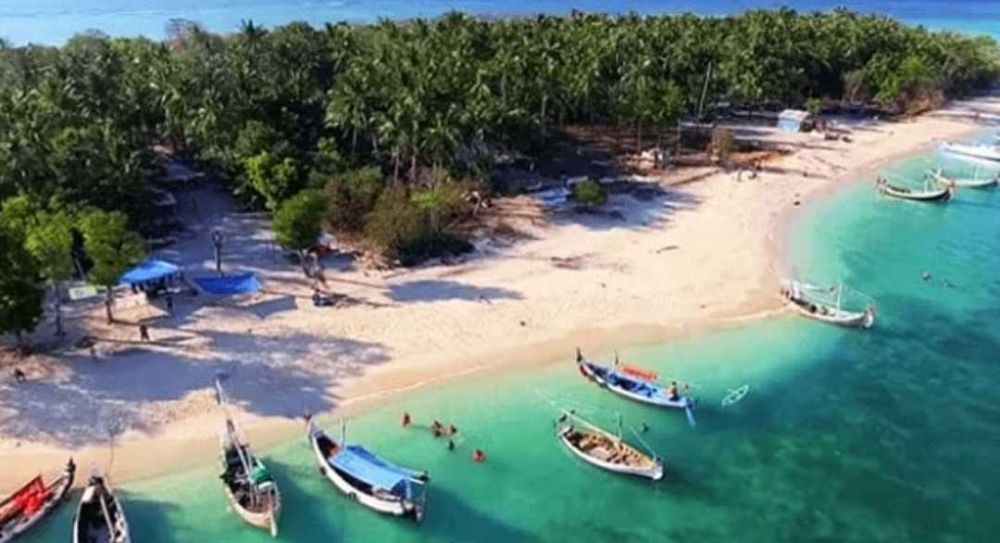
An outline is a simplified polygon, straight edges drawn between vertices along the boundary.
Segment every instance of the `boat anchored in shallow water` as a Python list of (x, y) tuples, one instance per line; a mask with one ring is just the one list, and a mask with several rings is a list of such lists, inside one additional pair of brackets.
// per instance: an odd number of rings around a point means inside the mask
[(628, 399), (660, 407), (679, 409), (686, 411), (690, 425), (694, 426), (693, 412), (695, 405), (695, 401), (692, 397), (677, 390), (672, 391), (667, 387), (663, 387), (653, 383), (658, 377), (655, 373), (626, 366), (622, 367), (616, 363), (614, 367), (597, 363), (586, 359), (578, 348), (576, 354), (576, 363), (581, 374), (603, 388)]
[(944, 175), (942, 169), (927, 172), (928, 176), (944, 186), (952, 186), (960, 188), (979, 189), (992, 188), (1000, 184), (1000, 172), (992, 177), (977, 177), (969, 178), (951, 177)]
[(804, 316), (827, 323), (850, 327), (869, 328), (875, 323), (875, 307), (871, 303), (864, 311), (849, 311), (842, 308), (844, 290), (844, 286), (839, 284), (831, 287), (821, 287), (787, 279), (782, 286), (781, 295), (788, 305)]
[(223, 472), (220, 477), (223, 482), (227, 499), (235, 512), (246, 522), (252, 526), (268, 530), (273, 537), (277, 537), (282, 501), (279, 489), (265, 465), (252, 451), (249, 445), (240, 438), (234, 422), (226, 409), (227, 398), (219, 380), (215, 383), (219, 403), (226, 412), (225, 424), (220, 441), (221, 452), (220, 456)]
[(878, 192), (888, 196), (900, 199), (925, 202), (945, 202), (953, 197), (955, 190), (955, 186), (951, 184), (946, 186), (942, 186), (936, 183), (933, 185), (927, 184), (923, 189), (913, 189), (890, 183), (885, 177), (879, 177), (875, 184)]
[(619, 430), (618, 435), (608, 432), (567, 410), (557, 421), (557, 437), (574, 455), (588, 463), (602, 469), (616, 473), (648, 478), (655, 481), (664, 478), (664, 464), (654, 455), (644, 454), (624, 441), (621, 435), (621, 420), (619, 416)]
[(130, 543), (130, 535), (129, 526), (124, 512), (119, 501), (104, 477), (99, 474), (95, 473), (90, 479), (82, 495), (73, 523), (73, 543)]
[(952, 155), (956, 155), (960, 157), (971, 157), (977, 159), (982, 159), (1000, 162), (1000, 147), (992, 145), (976, 144), (968, 144), (948, 142), (943, 142), (940, 147), (941, 150)]
[(360, 445), (347, 443), (343, 437), (339, 442), (331, 438), (308, 416), (307, 421), (307, 436), (322, 474), (336, 487), (350, 498), (373, 510), (390, 515), (409, 517), (418, 522), (422, 520), (425, 508), (425, 485), (430, 480), (426, 472), (417, 472), (396, 465), (374, 454)]
[(7, 543), (27, 532), (54, 511), (67, 495), (73, 483), (76, 467), (71, 458), (61, 476), (46, 486), (40, 475), (0, 502), (0, 543)]

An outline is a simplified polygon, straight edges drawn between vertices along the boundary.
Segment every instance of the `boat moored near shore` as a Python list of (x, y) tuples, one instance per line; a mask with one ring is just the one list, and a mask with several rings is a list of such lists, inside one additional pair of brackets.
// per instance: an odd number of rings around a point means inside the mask
[(557, 420), (557, 437), (574, 455), (592, 465), (610, 472), (648, 478), (655, 481), (662, 479), (664, 475), (664, 464), (654, 455), (644, 454), (624, 441), (621, 435), (621, 421), (619, 416), (619, 435), (608, 432), (568, 411)]
[(900, 199), (925, 202), (944, 202), (950, 199), (954, 195), (955, 189), (955, 185), (940, 186), (926, 186), (922, 189), (913, 189), (890, 183), (885, 177), (879, 177), (876, 182), (876, 187), (879, 192), (888, 196)]
[(41, 474), (0, 502), (0, 543), (7, 543), (27, 532), (54, 511), (57, 506), (65, 499), (73, 484), (76, 468), (75, 463), (70, 459), (61, 475), (49, 484), (45, 486)]
[(119, 501), (104, 477), (95, 473), (90, 479), (81, 497), (73, 523), (73, 543), (130, 543), (130, 532), (128, 523), (124, 512)]
[(637, 370), (617, 363), (613, 366), (606, 365), (591, 361), (584, 357), (577, 347), (576, 360), (580, 373), (599, 386), (623, 397), (639, 402), (660, 407), (679, 409), (686, 411), (690, 424), (694, 426), (693, 412), (695, 405), (694, 397), (681, 392), (676, 382), (664, 387), (651, 382), (658, 377), (655, 373)]
[(996, 187), (1000, 182), (1000, 172), (992, 176), (967, 178), (946, 176), (941, 169), (926, 172), (928, 176), (944, 186), (953, 186), (959, 188), (982, 189)]
[(875, 308), (872, 303), (862, 311), (851, 311), (843, 309), (844, 286), (840, 284), (829, 287), (821, 287), (787, 279), (783, 284), (781, 290), (782, 297), (788, 305), (804, 316), (827, 323), (850, 327), (869, 328), (875, 323)]
[(423, 519), (425, 509), (426, 487), (429, 478), (426, 472), (419, 472), (398, 466), (376, 455), (360, 445), (347, 443), (343, 437), (339, 442), (330, 437), (316, 424), (312, 417), (307, 417), (307, 436), (322, 474), (336, 487), (350, 498), (373, 510), (390, 515), (407, 517), (419, 522)]

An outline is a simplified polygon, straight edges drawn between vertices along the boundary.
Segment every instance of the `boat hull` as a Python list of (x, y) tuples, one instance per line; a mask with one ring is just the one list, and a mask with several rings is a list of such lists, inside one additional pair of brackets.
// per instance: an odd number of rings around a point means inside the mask
[(661, 463), (655, 461), (655, 465), (650, 467), (643, 467), (629, 466), (607, 462), (589, 455), (577, 448), (568, 437), (571, 431), (569, 427), (560, 429), (558, 437), (565, 447), (578, 458), (589, 464), (609, 472), (625, 475), (646, 478), (656, 481), (661, 480), (664, 475), (664, 470)]
[(53, 497), (49, 500), (32, 516), (4, 529), (0, 534), (0, 543), (8, 543), (27, 532), (46, 518), (63, 502), (72, 487), (75, 475), (75, 466), (71, 460), (66, 469), (57, 481), (49, 487)]
[(248, 524), (255, 527), (269, 531), (272, 535), (276, 537), (278, 530), (278, 523), (281, 512), (281, 502), (279, 497), (274, 506), (270, 511), (264, 512), (255, 512), (247, 509), (240, 505), (238, 500), (229, 487), (225, 485), (225, 491), (228, 502), (237, 515)]
[(878, 189), (883, 195), (899, 199), (922, 202), (946, 202), (952, 197), (953, 189), (949, 187), (933, 191), (927, 191), (915, 192), (902, 190), (889, 186), (882, 186)]
[(670, 399), (666, 394), (656, 394), (650, 395), (638, 394), (611, 383), (606, 375), (613, 370), (607, 367), (585, 360), (578, 361), (580, 372), (600, 386), (622, 397), (638, 402), (659, 407), (685, 410), (694, 408), (694, 402), (690, 397), (681, 395), (678, 399)]
[(874, 315), (870, 312), (857, 313), (832, 310), (832, 314), (823, 314), (811, 311), (794, 301), (789, 301), (789, 305), (798, 313), (808, 318), (829, 324), (847, 327), (862, 328), (867, 329), (874, 325)]
[(986, 145), (971, 145), (952, 143), (943, 143), (940, 148), (946, 152), (957, 155), (966, 156), (974, 158), (988, 160), (996, 162), (1000, 162), (1000, 149)]
[[(85, 490), (77, 509), (73, 522), (73, 543), (131, 543), (129, 526), (125, 514), (117, 497), (101, 477), (92, 477)], [(86, 528), (82, 525), (87, 496), (104, 489), (113, 504), (116, 513), (111, 521), (115, 534), (106, 534), (102, 537), (94, 538), (87, 535)]]
[(324, 435), (323, 431), (311, 423), (308, 436), (312, 450), (320, 471), (332, 485), (351, 499), (370, 509), (380, 513), (394, 516), (411, 518), (417, 522), (422, 521), (424, 512), (422, 504), (407, 503), (399, 500), (386, 500), (365, 492), (361, 489), (355, 486), (336, 469), (328, 463), (319, 444), (319, 437)]

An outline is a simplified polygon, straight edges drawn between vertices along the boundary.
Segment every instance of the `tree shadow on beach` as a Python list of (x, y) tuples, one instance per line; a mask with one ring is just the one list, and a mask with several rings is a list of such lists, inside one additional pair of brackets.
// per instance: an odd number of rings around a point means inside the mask
[(442, 280), (416, 280), (389, 286), (389, 298), (396, 302), (404, 303), (427, 302), (434, 302), (452, 300), (475, 301), (490, 301), (508, 299), (521, 299), (520, 293), (512, 290), (496, 287), (483, 287), (454, 281)]
[[(126, 430), (151, 432), (172, 419), (170, 402), (181, 400), (194, 393), (209, 394), (214, 378), (224, 376), (229, 398), (253, 414), (294, 418), (306, 412), (328, 411), (334, 407), (336, 399), (327, 392), (341, 380), (362, 374), (368, 366), (388, 361), (388, 356), (380, 345), (342, 338), (301, 333), (272, 337), (231, 332), (204, 332), (208, 348), (187, 352), (177, 349), (164, 350), (147, 347), (127, 347), (111, 355), (97, 358), (75, 353), (64, 358), (62, 371), (44, 380), (0, 384), (0, 433), (15, 439), (51, 441), (70, 447), (107, 442), (111, 436)], [(163, 408), (150, 408), (157, 402), (164, 402)], [(301, 360), (313, 360), (312, 364), (303, 364)]]
[(672, 216), (681, 211), (692, 209), (701, 203), (701, 199), (684, 190), (674, 189), (667, 189), (651, 183), (626, 183), (609, 194), (608, 202), (603, 206), (593, 209), (583, 209), (569, 208), (552, 214), (552, 222), (557, 225), (580, 225), (592, 230), (636, 229), (657, 228), (669, 221)]

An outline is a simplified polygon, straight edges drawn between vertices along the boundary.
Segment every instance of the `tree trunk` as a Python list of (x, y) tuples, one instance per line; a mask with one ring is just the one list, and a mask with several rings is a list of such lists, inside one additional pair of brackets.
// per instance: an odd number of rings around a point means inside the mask
[(105, 302), (106, 316), (108, 324), (114, 324), (114, 316), (112, 311), (113, 299), (113, 294), (111, 286), (106, 286), (107, 290)]
[(394, 165), (393, 178), (394, 184), (398, 184), (399, 179), (400, 163), (400, 157), (398, 152), (393, 154)]
[(61, 337), (65, 336), (65, 331), (63, 325), (61, 309), (62, 308), (61, 291), (61, 283), (56, 283), (53, 285), (55, 293), (55, 303), (54, 307), (55, 311), (55, 324), (56, 332), (55, 330), (56, 337)]
[(411, 156), (411, 160), (410, 173), (411, 182), (416, 183), (418, 180), (418, 159), (417, 154), (415, 150)]
[(307, 278), (311, 277), (310, 271), (308, 265), (308, 254), (307, 250), (300, 250), (299, 253), (300, 265), (304, 274)]
[(541, 139), (544, 141), (546, 138), (546, 131), (547, 109), (548, 96), (546, 94), (542, 99), (540, 115), (541, 133)]
[(351, 148), (351, 156), (352, 162), (356, 156), (356, 152), (358, 135), (356, 127), (352, 127)]

